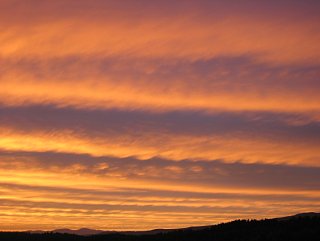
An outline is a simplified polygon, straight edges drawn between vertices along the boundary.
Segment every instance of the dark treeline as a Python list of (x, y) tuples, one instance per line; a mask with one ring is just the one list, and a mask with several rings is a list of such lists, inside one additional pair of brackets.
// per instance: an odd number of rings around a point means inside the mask
[(87, 236), (80, 236), (67, 234), (49, 233), (36, 234), (17, 232), (4, 232), (0, 233), (0, 240), (3, 241), (38, 241), (42, 240), (49, 241), (64, 241), (68, 240), (81, 241), (180, 241), (252, 241), (320, 241), (320, 217), (301, 217), (292, 219), (284, 220), (269, 219), (257, 221), (258, 220), (239, 220), (227, 223), (216, 225), (199, 230), (184, 229), (163, 233), (143, 235), (129, 235), (118, 233)]

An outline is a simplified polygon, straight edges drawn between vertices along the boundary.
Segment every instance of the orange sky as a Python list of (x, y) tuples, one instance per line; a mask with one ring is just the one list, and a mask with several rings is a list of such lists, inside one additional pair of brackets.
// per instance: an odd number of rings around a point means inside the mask
[(320, 65), (320, 22), (319, 15), (320, 5), (317, 0), (297, 1), (234, 1), (160, 1), (42, 0), (19, 1), (0, 0), (0, 230), (21, 230), (89, 227), (110, 230), (136, 230), (204, 225), (242, 218), (265, 218), (310, 211), (319, 211), (320, 207)]

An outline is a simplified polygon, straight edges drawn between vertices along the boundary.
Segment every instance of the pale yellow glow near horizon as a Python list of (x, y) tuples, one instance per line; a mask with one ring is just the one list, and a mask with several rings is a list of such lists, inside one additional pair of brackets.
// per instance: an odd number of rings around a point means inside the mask
[[(64, 225), (70, 228), (78, 228), (83, 226), (83, 220), (86, 220), (86, 224), (93, 228), (124, 230), (131, 229), (144, 230), (159, 227), (180, 227), (192, 225), (212, 224), (214, 217), (214, 222), (218, 222), (230, 220), (234, 217), (259, 218), (264, 218), (260, 211), (271, 208), (282, 208), (282, 215), (288, 215), (293, 205), (296, 211), (307, 211), (306, 206), (312, 206), (320, 204), (316, 202), (303, 200), (283, 203), (279, 201), (263, 199), (264, 195), (297, 195), (303, 197), (319, 198), (320, 193), (316, 191), (297, 191), (264, 189), (238, 189), (226, 188), (183, 185), (165, 181), (161, 182), (139, 181), (101, 177), (83, 173), (76, 174), (70, 170), (69, 173), (47, 170), (40, 170), (36, 168), (28, 173), (22, 170), (15, 169), (11, 170), (0, 170), (0, 182), (20, 185), (16, 192), (8, 186), (0, 188), (1, 195), (0, 200), (3, 203), (0, 208), (0, 212), (4, 219), (10, 218), (2, 230), (26, 230), (26, 226), (30, 229), (50, 229)], [(220, 199), (210, 198), (186, 198), (162, 197), (157, 194), (158, 190), (185, 191), (199, 193), (223, 193), (249, 195), (237, 201), (233, 200), (232, 196)], [(128, 197), (116, 193), (123, 188), (130, 188), (143, 190), (148, 189), (155, 191), (151, 197), (139, 197), (139, 192), (134, 192)], [(111, 196), (107, 199), (102, 196), (91, 192), (93, 191), (104, 191), (107, 198), (109, 191)], [(234, 210), (239, 209), (249, 209), (244, 213), (240, 212), (224, 213), (227, 209)], [(250, 199), (250, 195), (263, 195), (260, 201)], [(10, 221), (15, 225), (20, 222), (25, 224), (24, 228), (17, 226), (10, 227)], [(69, 187), (80, 193), (67, 195)], [(141, 219), (142, 214), (145, 220), (140, 225), (134, 222)], [(280, 214), (276, 212), (270, 212), (268, 218)], [(128, 227), (124, 228), (118, 225), (124, 221)], [(216, 210), (214, 214), (209, 214), (206, 209)], [(175, 211), (165, 211), (170, 207), (179, 209)], [(250, 210), (251, 205), (255, 205), (255, 211)], [(20, 219), (16, 224), (14, 219)], [(37, 220), (42, 220), (39, 224)], [(165, 221), (165, 225), (160, 223)], [(41, 185), (44, 182), (46, 186)], [(108, 223), (101, 223), (103, 221)]]

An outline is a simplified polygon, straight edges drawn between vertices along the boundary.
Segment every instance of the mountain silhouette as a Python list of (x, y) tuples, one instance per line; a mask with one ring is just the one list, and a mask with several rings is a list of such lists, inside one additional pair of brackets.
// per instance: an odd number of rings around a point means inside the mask
[(75, 230), (71, 229), (58, 229), (52, 230), (53, 233), (70, 234), (80, 235), (84, 236), (93, 235), (105, 232), (109, 232), (107, 231), (99, 230), (84, 228), (82, 228), (80, 229)]
[(307, 217), (320, 217), (320, 213), (310, 212), (306, 212), (308, 213), (301, 213), (290, 216), (283, 217), (277, 218), (275, 219), (282, 220), (287, 220), (296, 218)]

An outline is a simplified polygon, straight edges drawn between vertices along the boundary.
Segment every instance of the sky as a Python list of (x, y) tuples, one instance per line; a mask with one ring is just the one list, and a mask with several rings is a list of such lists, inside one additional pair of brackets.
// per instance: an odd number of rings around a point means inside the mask
[(240, 0), (219, 1), (215, 0), (174, 1), (164, 0), (54, 0), (0, 0), (0, 230), (26, 230), (87, 227), (108, 230), (139, 230), (207, 225), (237, 219), (268, 218), (320, 210), (320, 2), (316, 0), (270, 0), (266, 1)]

